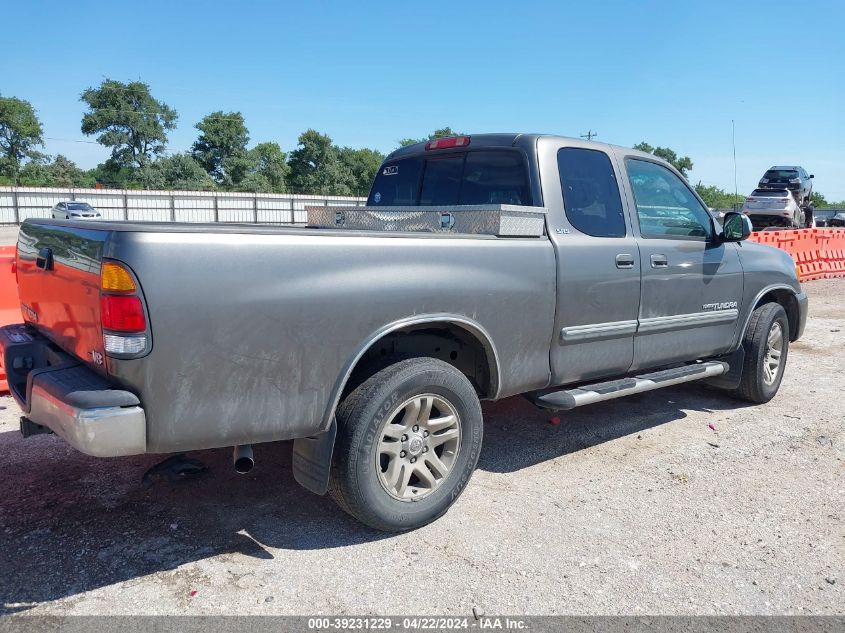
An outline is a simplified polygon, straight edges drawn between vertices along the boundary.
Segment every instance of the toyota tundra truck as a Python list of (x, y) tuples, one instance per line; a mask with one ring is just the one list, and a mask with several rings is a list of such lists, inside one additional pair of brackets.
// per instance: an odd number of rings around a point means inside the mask
[(808, 304), (790, 257), (780, 250), (747, 241), (751, 227), (746, 216), (729, 212), (720, 227), (680, 172), (657, 157), (622, 147), (549, 135), (492, 134), (444, 138), (397, 149), (381, 165), (364, 208), (310, 207), (307, 226), (157, 223), (29, 219), (21, 226), (17, 248), (17, 279), (24, 323), (0, 329), (0, 348), (11, 391), (22, 409), (21, 430), (25, 436), (51, 431), (90, 456), (116, 456), (233, 447), (237, 470), (251, 468), (254, 444), (291, 439), (295, 480), (317, 494), (329, 493), (350, 515), (379, 530), (402, 531), (421, 526), (444, 514), (469, 482), (483, 444), (482, 401), (523, 394), (536, 405), (556, 412), (701, 379), (747, 401), (763, 404), (775, 396), (783, 377), (789, 346), (804, 330)]

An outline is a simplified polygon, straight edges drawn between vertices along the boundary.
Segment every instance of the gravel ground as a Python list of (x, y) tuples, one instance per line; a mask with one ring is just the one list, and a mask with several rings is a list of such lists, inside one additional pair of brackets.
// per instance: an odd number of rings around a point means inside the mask
[(845, 370), (845, 279), (807, 283), (812, 310), (805, 337), (792, 347), (780, 395), (766, 406), (750, 407), (696, 384), (578, 409), (551, 425), (548, 415), (518, 397), (485, 405), (485, 447), (470, 487), (445, 517), (424, 529), (397, 537), (371, 532), (352, 521), (328, 500), (304, 492), (291, 478), (289, 442), (258, 446), (256, 470), (245, 478), (234, 475), (226, 450), (197, 452), (210, 471), (194, 480), (142, 487), (141, 476), (160, 456), (97, 460), (75, 452), (51, 435), (22, 440), (17, 429), (18, 409), (8, 396), (0, 399), (0, 612), (40, 614), (464, 614), (478, 613), (574, 614), (845, 614), (845, 508), (842, 374)]

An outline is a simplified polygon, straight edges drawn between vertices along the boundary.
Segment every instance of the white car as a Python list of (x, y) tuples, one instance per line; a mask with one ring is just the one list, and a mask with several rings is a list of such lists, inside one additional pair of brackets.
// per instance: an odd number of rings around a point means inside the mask
[(772, 227), (796, 228), (804, 225), (804, 213), (796, 201), (792, 193), (786, 189), (774, 190), (755, 189), (746, 199), (740, 211), (745, 214), (751, 219), (753, 227), (757, 230)]
[(67, 201), (57, 203), (51, 210), (51, 217), (54, 219), (97, 219), (101, 218), (101, 214), (89, 204), (84, 202)]

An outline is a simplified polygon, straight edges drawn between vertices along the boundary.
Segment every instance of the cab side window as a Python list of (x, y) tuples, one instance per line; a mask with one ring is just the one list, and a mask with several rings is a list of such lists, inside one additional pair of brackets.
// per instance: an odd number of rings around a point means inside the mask
[(563, 148), (558, 151), (557, 157), (565, 211), (567, 218), (574, 228), (581, 232), (594, 237), (625, 237), (626, 229), (620, 194), (613, 168), (608, 155), (600, 151), (580, 148)]
[(712, 237), (713, 230), (711, 216), (695, 196), (685, 182), (667, 168), (651, 161), (627, 158), (626, 165), (636, 204), (640, 231), (644, 238), (670, 238), (700, 240), (706, 240)]

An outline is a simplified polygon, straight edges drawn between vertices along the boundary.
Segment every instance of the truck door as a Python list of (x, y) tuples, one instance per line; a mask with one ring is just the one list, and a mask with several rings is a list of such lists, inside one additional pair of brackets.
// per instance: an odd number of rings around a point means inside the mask
[(557, 299), (555, 323), (551, 344), (550, 359), (552, 384), (557, 385), (625, 373), (633, 361), (633, 339), (636, 328), (640, 294), (640, 258), (620, 193), (619, 178), (610, 155), (592, 145), (580, 148), (575, 141), (564, 147), (550, 139), (539, 139), (538, 146), (543, 170), (544, 198), (548, 211), (550, 234), (557, 256)]
[(632, 369), (640, 369), (714, 356), (727, 351), (733, 341), (743, 293), (743, 277), (736, 244), (722, 242), (718, 237), (712, 217), (683, 178), (663, 165), (638, 156), (625, 156), (623, 162), (631, 192), (630, 206), (636, 209), (636, 230), (642, 264), (642, 285), (638, 329), (634, 343), (634, 361)]

